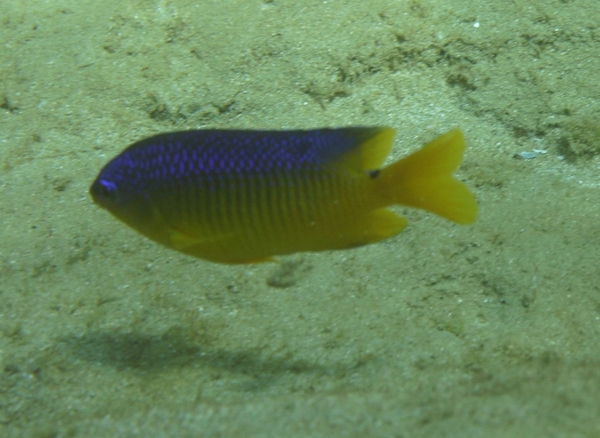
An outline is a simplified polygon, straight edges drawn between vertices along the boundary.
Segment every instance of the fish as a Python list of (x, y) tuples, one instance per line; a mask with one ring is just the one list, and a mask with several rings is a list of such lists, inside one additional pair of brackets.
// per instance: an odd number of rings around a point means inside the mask
[(389, 208), (398, 205), (425, 210), (460, 224), (475, 222), (478, 208), (475, 197), (465, 184), (452, 175), (463, 159), (465, 144), (462, 131), (454, 129), (431, 141), (415, 152), (387, 166), (382, 166), (393, 145), (395, 130), (388, 127), (343, 127), (306, 130), (228, 130), (208, 129), (162, 133), (135, 142), (104, 166), (90, 187), (90, 194), (95, 203), (129, 226), (150, 239), (174, 250), (212, 262), (239, 264), (274, 261), (276, 256), (294, 253), (349, 249), (381, 241), (396, 235), (406, 227), (407, 220)]

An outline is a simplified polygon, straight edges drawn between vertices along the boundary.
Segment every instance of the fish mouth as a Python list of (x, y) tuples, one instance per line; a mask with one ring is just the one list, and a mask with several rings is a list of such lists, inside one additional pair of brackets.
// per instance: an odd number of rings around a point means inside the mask
[(97, 178), (92, 184), (89, 190), (90, 195), (95, 203), (102, 207), (107, 208), (108, 205), (116, 202), (118, 197), (118, 192), (116, 184), (110, 181), (101, 178)]

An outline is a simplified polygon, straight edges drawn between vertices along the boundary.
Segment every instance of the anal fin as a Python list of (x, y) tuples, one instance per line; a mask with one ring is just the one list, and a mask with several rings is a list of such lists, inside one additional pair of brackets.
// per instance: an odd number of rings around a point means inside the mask
[(395, 235), (401, 232), (407, 224), (407, 220), (403, 217), (386, 208), (380, 208), (372, 211), (364, 216), (348, 234), (350, 246), (358, 246), (372, 243), (380, 241)]

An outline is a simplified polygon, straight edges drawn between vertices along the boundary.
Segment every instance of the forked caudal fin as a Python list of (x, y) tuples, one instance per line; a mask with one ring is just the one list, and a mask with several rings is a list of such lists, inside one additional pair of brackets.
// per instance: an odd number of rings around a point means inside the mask
[(387, 200), (391, 204), (398, 204), (423, 209), (458, 223), (465, 224), (472, 223), (477, 215), (477, 206), (474, 196), (464, 184), (456, 179), (452, 175), (461, 162), (465, 146), (462, 131), (454, 129), (425, 145), (421, 149), (383, 169), (379, 177), (381, 185), (380, 189), (384, 192)]

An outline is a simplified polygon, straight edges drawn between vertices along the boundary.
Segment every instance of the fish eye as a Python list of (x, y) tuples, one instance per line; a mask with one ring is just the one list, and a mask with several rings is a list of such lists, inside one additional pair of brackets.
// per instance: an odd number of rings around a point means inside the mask
[(106, 199), (115, 199), (117, 195), (117, 188), (116, 184), (110, 181), (102, 179), (98, 179), (94, 184), (92, 190), (93, 194), (99, 198)]

